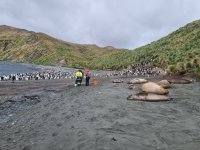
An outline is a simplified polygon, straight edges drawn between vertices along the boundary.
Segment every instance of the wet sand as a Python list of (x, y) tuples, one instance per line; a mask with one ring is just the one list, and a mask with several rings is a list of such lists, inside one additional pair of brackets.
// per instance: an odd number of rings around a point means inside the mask
[(200, 144), (200, 82), (195, 82), (191, 84), (177, 85), (173, 85), (169, 92), (169, 96), (173, 100), (166, 102), (151, 102), (129, 101), (125, 99), (131, 94), (139, 91), (139, 84), (132, 90), (128, 89), (127, 81), (130, 79), (123, 78), (124, 82), (118, 84), (112, 83), (112, 78), (99, 79), (99, 84), (95, 86), (94, 85), (77, 87), (73, 86), (74, 80), (51, 80), (29, 81), (17, 82), (13, 83), (9, 82), (0, 82), (0, 150), (134, 150), (153, 150), (157, 149), (166, 150), (199, 150)]

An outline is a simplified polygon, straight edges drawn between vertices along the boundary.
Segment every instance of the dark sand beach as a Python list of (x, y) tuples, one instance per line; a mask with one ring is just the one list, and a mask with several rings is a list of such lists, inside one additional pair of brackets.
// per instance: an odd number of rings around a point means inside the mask
[(113, 78), (98, 78), (99, 84), (86, 87), (87, 86), (74, 87), (74, 79), (27, 81), (18, 81), (14, 83), (9, 82), (0, 82), (0, 150), (160, 150), (199, 150), (200, 144), (200, 82), (196, 82), (189, 84), (174, 84), (169, 90), (169, 96), (172, 101), (164, 102), (151, 102), (129, 101), (126, 98), (133, 93), (138, 92), (141, 85), (136, 85), (133, 90), (128, 89), (127, 81), (130, 79), (126, 78), (118, 78), (125, 81), (122, 83), (112, 83)]

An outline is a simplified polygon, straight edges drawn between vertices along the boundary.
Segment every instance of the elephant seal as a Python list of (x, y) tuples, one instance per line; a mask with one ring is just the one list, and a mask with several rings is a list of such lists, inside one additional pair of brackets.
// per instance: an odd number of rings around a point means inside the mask
[(168, 83), (177, 84), (188, 84), (192, 83), (192, 80), (184, 78), (180, 78), (182, 79), (173, 79), (167, 80), (170, 82)]
[(149, 82), (142, 85), (142, 91), (147, 93), (151, 93), (163, 95), (167, 94), (170, 92), (166, 89), (165, 89), (159, 85), (153, 82)]
[(171, 99), (165, 95), (160, 95), (152, 93), (139, 93), (134, 95), (130, 95), (127, 97), (127, 101), (128, 100), (143, 101), (152, 102), (169, 101)]
[(168, 80), (162, 80), (158, 82), (158, 86), (159, 85), (164, 88), (170, 88), (170, 82), (169, 84)]
[(140, 84), (148, 82), (147, 80), (139, 78), (133, 78), (135, 79), (131, 79), (128, 83), (129, 84)]

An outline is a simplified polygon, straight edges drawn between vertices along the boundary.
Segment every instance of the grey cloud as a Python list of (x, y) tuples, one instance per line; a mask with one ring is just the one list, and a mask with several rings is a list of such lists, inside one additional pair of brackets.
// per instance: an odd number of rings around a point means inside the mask
[(194, 20), (199, 19), (200, 13), (199, 5), (200, 7), (200, 2), (197, 0), (133, 0), (67, 0), (17, 0), (0, 0), (0, 24), (5, 24), (38, 32), (42, 32), (67, 41), (76, 43), (95, 44), (102, 46), (106, 46), (110, 45), (116, 47), (132, 49), (142, 45), (147, 44), (164, 36), (186, 24)]

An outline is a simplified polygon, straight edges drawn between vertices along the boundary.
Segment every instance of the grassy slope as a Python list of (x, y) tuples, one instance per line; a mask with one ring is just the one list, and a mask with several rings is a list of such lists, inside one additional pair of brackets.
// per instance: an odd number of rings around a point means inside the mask
[(95, 45), (83, 45), (66, 42), (59, 40), (42, 33), (38, 33), (32, 32), (26, 30), (5, 26), (0, 26), (0, 60), (7, 60), (21, 62), (27, 62), (39, 64), (50, 65), (60, 65), (70, 67), (84, 67), (88, 65), (90, 61), (94, 60), (94, 59), (108, 56), (112, 54), (118, 53), (126, 50), (121, 50), (110, 47), (101, 48)]
[(130, 64), (137, 63), (151, 58), (155, 59), (156, 64), (163, 67), (168, 68), (168, 70), (172, 72), (181, 71), (187, 71), (185, 72), (191, 71), (200, 72), (200, 22), (199, 20), (191, 23), (181, 28), (165, 37), (160, 39), (160, 40), (153, 42), (147, 45), (136, 49), (132, 51), (128, 51), (116, 54), (113, 54), (111, 58), (111, 56), (95, 60), (91, 63), (95, 66), (93, 67), (108, 68), (118, 69), (121, 68), (125, 68)]
[[(110, 68), (115, 69), (120, 69), (125, 68), (129, 65), (153, 58), (156, 64), (165, 68), (172, 72), (182, 71), (191, 72), (200, 72), (200, 20), (191, 23), (164, 37), (157, 41), (151, 43), (147, 45), (136, 49), (132, 51), (121, 50), (113, 49), (112, 47), (100, 48), (95, 45), (79, 45), (61, 41), (44, 34), (31, 32), (14, 28), (1, 26), (0, 29), (0, 60), (10, 60), (28, 62), (40, 64), (46, 64), (61, 65), (71, 67), (79, 67), (88, 66), (94, 69), (106, 69)], [(12, 48), (4, 50), (6, 42), (11, 43)]]

